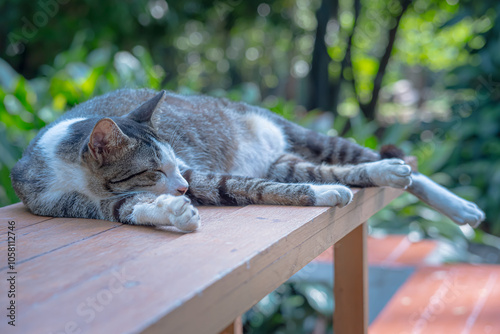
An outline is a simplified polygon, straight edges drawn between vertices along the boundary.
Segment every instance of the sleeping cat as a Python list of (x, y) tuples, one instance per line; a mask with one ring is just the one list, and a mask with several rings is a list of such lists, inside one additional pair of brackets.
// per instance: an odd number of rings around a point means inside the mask
[(75, 217), (101, 219), (139, 225), (173, 225), (183, 231), (191, 231), (200, 227), (200, 217), (195, 205), (232, 205), (265, 204), (311, 206), (346, 206), (354, 197), (349, 187), (386, 186), (405, 189), (459, 224), (468, 224), (475, 227), (484, 219), (484, 213), (475, 205), (456, 196), (421, 174), (412, 172), (410, 166), (404, 163), (400, 151), (393, 147), (386, 147), (379, 153), (359, 146), (346, 139), (322, 135), (298, 126), (265, 109), (223, 99), (201, 96), (184, 96), (164, 91), (122, 89), (90, 100), (77, 106), (41, 131), (31, 142), (20, 161), (13, 168), (11, 176), (16, 194), (34, 214), (57, 217)]

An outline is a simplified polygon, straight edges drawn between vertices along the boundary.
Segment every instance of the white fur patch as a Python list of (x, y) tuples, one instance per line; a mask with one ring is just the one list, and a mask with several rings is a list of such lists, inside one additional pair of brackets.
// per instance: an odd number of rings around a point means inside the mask
[(366, 165), (367, 172), (370, 179), (378, 186), (386, 186), (405, 189), (412, 183), (411, 174), (411, 167), (405, 163), (402, 159), (385, 159), (379, 161), (368, 163)]
[(135, 205), (131, 215), (132, 221), (138, 224), (151, 224), (159, 226), (167, 226), (172, 225), (183, 231), (193, 231), (200, 227), (201, 221), (198, 211), (190, 202), (188, 198), (184, 196), (161, 195), (152, 203), (140, 203)]
[(153, 193), (160, 194), (171, 194), (173, 195), (177, 193), (177, 189), (183, 187), (189, 187), (188, 183), (182, 176), (179, 169), (179, 159), (176, 158), (175, 154), (171, 148), (167, 145), (156, 140), (153, 140), (160, 149), (161, 155), (160, 159), (163, 164), (161, 168), (167, 178), (163, 178), (162, 182), (158, 182), (155, 186), (150, 189)]
[(343, 207), (350, 203), (353, 198), (353, 194), (351, 190), (347, 187), (342, 185), (311, 185), (311, 189), (314, 191), (316, 199), (315, 206), (336, 206)]
[(166, 145), (165, 144), (153, 139), (153, 140), (155, 143), (161, 150), (163, 156), (161, 157), (162, 159), (162, 161), (171, 161), (174, 165), (176, 162), (176, 158), (174, 153), (173, 150)]
[(42, 151), (48, 165), (52, 172), (54, 177), (50, 183), (49, 188), (44, 194), (46, 201), (51, 202), (59, 200), (61, 196), (69, 192), (76, 191), (83, 193), (92, 198), (92, 194), (86, 190), (86, 178), (84, 170), (77, 164), (68, 164), (68, 162), (62, 160), (57, 157), (56, 150), (61, 140), (67, 136), (69, 132), (69, 127), (73, 124), (80, 121), (85, 120), (85, 118), (76, 118), (74, 119), (66, 120), (59, 123), (48, 129), (40, 139), (37, 144)]
[(234, 166), (229, 172), (234, 175), (242, 175), (252, 177), (265, 177), (270, 165), (278, 159), (285, 152), (286, 146), (286, 141), (282, 130), (269, 120), (262, 116), (257, 114), (246, 114), (243, 120), (245, 122), (250, 133), (250, 137), (243, 140), (238, 143), (239, 145), (234, 162)]

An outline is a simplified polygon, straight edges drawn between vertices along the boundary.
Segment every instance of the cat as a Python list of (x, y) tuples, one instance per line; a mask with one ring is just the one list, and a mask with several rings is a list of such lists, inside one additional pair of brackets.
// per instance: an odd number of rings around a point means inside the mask
[(239, 205), (258, 204), (312, 206), (346, 206), (354, 197), (349, 187), (388, 186), (407, 190), (457, 223), (477, 227), (486, 216), (475, 204), (458, 197), (420, 173), (414, 172), (402, 159), (403, 153), (393, 146), (383, 147), (380, 153), (360, 146), (346, 139), (322, 135), (299, 126), (265, 109), (225, 99), (205, 96), (185, 96), (165, 91), (122, 89), (97, 97), (78, 105), (42, 130), (31, 142), (11, 172), (12, 184), (19, 198), (35, 215), (100, 219), (131, 224), (161, 226), (172, 225), (183, 231), (197, 230), (201, 221), (196, 205)]

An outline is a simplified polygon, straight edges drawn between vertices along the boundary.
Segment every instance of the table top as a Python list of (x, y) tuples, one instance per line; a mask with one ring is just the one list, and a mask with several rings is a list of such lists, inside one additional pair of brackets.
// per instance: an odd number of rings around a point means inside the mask
[[(344, 208), (268, 206), (222, 207), (201, 207), (202, 226), (197, 232), (181, 233), (174, 228), (158, 228), (128, 225), (98, 220), (41, 217), (30, 214), (22, 204), (0, 208), (0, 255), (9, 252), (7, 238), (9, 221), (15, 221), (15, 240), (16, 328), (11, 328), (5, 319), (0, 322), (0, 333), (70, 333), (217, 333), (326, 249), (362, 223), (403, 192), (389, 188), (369, 188), (355, 191), (354, 201)], [(8, 275), (7, 256), (3, 255), (0, 264), (1, 306), (7, 306)]]

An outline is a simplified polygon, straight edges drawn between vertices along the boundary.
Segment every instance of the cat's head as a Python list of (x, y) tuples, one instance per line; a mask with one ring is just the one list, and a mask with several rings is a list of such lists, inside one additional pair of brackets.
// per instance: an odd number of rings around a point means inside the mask
[(103, 118), (97, 122), (81, 152), (82, 161), (87, 165), (92, 176), (90, 186), (94, 192), (99, 193), (106, 192), (111, 195), (118, 195), (131, 192), (144, 191), (160, 194), (182, 195), (188, 190), (188, 183), (180, 174), (177, 159), (171, 146), (161, 141), (154, 128), (151, 119), (153, 114), (162, 100), (165, 92), (163, 91), (123, 117)]

